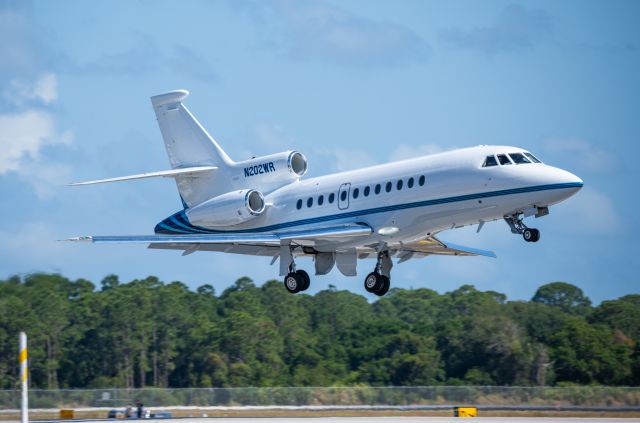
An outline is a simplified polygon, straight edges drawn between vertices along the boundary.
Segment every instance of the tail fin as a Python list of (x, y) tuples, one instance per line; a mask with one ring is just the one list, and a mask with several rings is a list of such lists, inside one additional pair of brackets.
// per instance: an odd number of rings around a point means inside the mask
[(172, 169), (200, 166), (216, 166), (219, 171), (180, 175), (176, 177), (177, 187), (185, 208), (193, 206), (223, 192), (224, 181), (220, 180), (220, 171), (224, 172), (233, 162), (214, 139), (206, 131), (182, 103), (189, 93), (185, 90), (178, 90), (150, 97), (165, 144), (166, 149)]

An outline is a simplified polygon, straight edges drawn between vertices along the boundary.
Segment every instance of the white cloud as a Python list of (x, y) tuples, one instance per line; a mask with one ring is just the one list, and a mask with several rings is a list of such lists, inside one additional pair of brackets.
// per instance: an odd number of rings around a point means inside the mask
[(549, 14), (542, 10), (536, 10), (528, 9), (520, 5), (511, 4), (503, 8), (492, 25), (469, 29), (451, 28), (440, 31), (439, 39), (450, 46), (460, 49), (479, 51), (488, 55), (503, 53), (510, 53), (533, 48), (538, 43), (553, 32), (553, 22)]
[(426, 60), (431, 50), (429, 44), (412, 29), (389, 21), (377, 21), (358, 16), (337, 6), (319, 1), (286, 1), (248, 2), (238, 8), (243, 10), (253, 19), (263, 43), (278, 54), (297, 60), (318, 60), (345, 65), (360, 66), (390, 66), (407, 63), (418, 63)]
[(35, 100), (39, 101), (45, 104), (49, 104), (57, 100), (57, 78), (55, 74), (48, 73), (41, 76), (35, 83), (31, 84), (26, 83), (23, 81), (15, 80), (11, 81), (11, 88), (10, 92), (4, 95), (13, 103), (17, 105), (22, 105), (23, 103)]
[(352, 170), (361, 168), (377, 164), (376, 160), (371, 155), (365, 151), (359, 150), (334, 149), (330, 151), (325, 151), (315, 152), (314, 156), (320, 159), (319, 161), (326, 164), (324, 166), (313, 164), (313, 167), (326, 170), (327, 171), (339, 171), (337, 172)]
[(415, 145), (399, 144), (391, 153), (390, 160), (395, 161), (409, 159), (421, 156), (433, 154), (438, 153), (443, 151), (443, 147), (433, 144)]
[(264, 146), (274, 151), (280, 151), (293, 148), (294, 142), (293, 138), (285, 132), (283, 128), (277, 124), (259, 123), (255, 128), (255, 135), (260, 143)]
[(0, 150), (0, 174), (20, 169), (23, 160), (29, 159), (34, 160), (38, 159), (40, 150), (46, 145), (54, 142), (54, 136), (55, 132), (52, 116), (46, 112), (35, 110), (29, 110), (21, 113), (0, 115), (0, 144), (2, 147)]
[(37, 196), (41, 199), (48, 199), (54, 196), (60, 187), (62, 187), (71, 180), (72, 171), (71, 166), (64, 164), (38, 161), (40, 162), (31, 161), (24, 164), (18, 172), (22, 178), (28, 181), (34, 188)]
[(38, 80), (33, 90), (33, 94), (36, 98), (40, 98), (45, 104), (48, 104), (56, 100), (57, 100), (57, 77), (53, 74), (46, 74)]
[[(59, 134), (56, 129), (54, 116), (50, 111), (36, 107), (29, 107), (24, 110), (12, 113), (0, 114), (0, 175), (10, 172), (16, 172), (34, 186), (37, 195), (41, 198), (48, 198), (54, 193), (55, 187), (63, 184), (68, 178), (70, 171), (67, 166), (56, 163), (51, 163), (42, 158), (42, 150), (48, 146), (59, 145), (67, 145), (71, 143), (73, 136), (69, 130)], [(46, 104), (54, 102), (57, 98), (57, 79), (55, 75), (47, 73), (31, 84), (18, 81), (11, 81), (11, 90), (7, 95), (14, 104), (21, 105), (26, 102), (36, 101)]]
[(574, 233), (585, 233), (606, 235), (611, 234), (615, 234), (620, 228), (620, 218), (612, 201), (604, 194), (589, 186), (585, 186), (581, 191), (563, 205), (562, 207), (558, 206), (555, 210), (559, 215), (558, 220), (565, 222), (563, 227)]
[(569, 168), (577, 168), (593, 173), (605, 173), (611, 171), (618, 165), (618, 161), (612, 153), (599, 148), (595, 145), (585, 140), (579, 139), (552, 139), (546, 141), (543, 145), (545, 152), (549, 154), (561, 164), (565, 165)]

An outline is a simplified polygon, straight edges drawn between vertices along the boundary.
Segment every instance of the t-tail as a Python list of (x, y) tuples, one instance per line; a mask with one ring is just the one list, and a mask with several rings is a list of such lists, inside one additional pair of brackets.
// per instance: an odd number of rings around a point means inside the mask
[(215, 171), (180, 174), (175, 177), (178, 190), (185, 209), (198, 204), (229, 190), (223, 176), (234, 163), (219, 145), (190, 112), (182, 102), (190, 94), (185, 90), (177, 90), (151, 97), (151, 101), (156, 115), (167, 153), (172, 169), (178, 169), (198, 167), (215, 168)]
[[(243, 216), (258, 217), (265, 209), (264, 195), (298, 179), (307, 172), (307, 160), (300, 152), (288, 151), (236, 162), (231, 159), (184, 105), (183, 100), (190, 94), (185, 90), (177, 90), (151, 97), (151, 102), (155, 112), (171, 167), (169, 170), (75, 183), (69, 185), (84, 185), (156, 177), (171, 177), (175, 179), (179, 194), (185, 211), (191, 220), (206, 222), (212, 225), (233, 225), (245, 220)], [(228, 216), (221, 211), (230, 204), (234, 207), (239, 204), (244, 211), (235, 210)], [(208, 215), (212, 214), (217, 215), (216, 220)]]

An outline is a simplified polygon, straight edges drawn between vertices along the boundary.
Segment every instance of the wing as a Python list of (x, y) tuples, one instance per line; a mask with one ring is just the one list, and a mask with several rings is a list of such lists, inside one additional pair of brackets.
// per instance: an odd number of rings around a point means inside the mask
[(400, 258), (399, 263), (403, 262), (415, 257), (424, 257), (430, 255), (442, 255), (465, 256), (482, 256), (496, 258), (496, 254), (492, 251), (485, 250), (468, 247), (448, 242), (439, 241), (436, 237), (432, 236), (421, 240), (410, 243), (401, 244), (398, 249), (396, 256)]
[(370, 235), (373, 231), (367, 224), (346, 224), (312, 229), (260, 234), (246, 233), (212, 234), (182, 235), (140, 235), (110, 236), (85, 236), (70, 238), (66, 241), (75, 241), (99, 243), (144, 243), (149, 244), (149, 248), (158, 249), (173, 249), (184, 250), (184, 255), (197, 251), (219, 251), (245, 254), (273, 256), (279, 254), (281, 242), (298, 242), (304, 245), (306, 241), (333, 241), (349, 239), (353, 237)]
[[(426, 238), (415, 241), (405, 243), (401, 242), (387, 245), (391, 256), (399, 259), (398, 264), (413, 258), (419, 258), (431, 255), (470, 256), (482, 256), (496, 258), (496, 254), (491, 251), (468, 247), (448, 242), (444, 242), (438, 239), (434, 235)], [(377, 250), (378, 244), (372, 244), (357, 248), (358, 258), (375, 258), (377, 255)]]

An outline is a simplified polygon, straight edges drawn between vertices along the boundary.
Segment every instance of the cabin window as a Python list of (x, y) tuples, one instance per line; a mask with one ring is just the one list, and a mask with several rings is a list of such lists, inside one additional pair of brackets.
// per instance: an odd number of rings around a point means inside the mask
[(354, 199), (357, 199), (359, 195), (359, 188), (354, 188), (353, 192), (352, 194)]
[(409, 179), (407, 183), (408, 188), (413, 188), (414, 184), (414, 178), (412, 177), (410, 178)]
[(401, 180), (398, 180), (396, 186), (398, 191), (401, 190), (402, 190), (403, 186), (403, 180), (399, 179)]
[(392, 184), (391, 182), (387, 182), (386, 185), (385, 190), (387, 193), (391, 191), (392, 189)]
[(540, 163), (542, 162), (538, 159), (532, 154), (528, 152), (524, 152), (525, 155), (534, 163)]
[(341, 200), (342, 201), (346, 201), (347, 197), (347, 193), (346, 191), (342, 191), (340, 196)]
[(418, 180), (419, 186), (423, 186), (425, 183), (425, 176), (423, 175), (422, 174), (419, 178), (419, 182)]
[(367, 197), (369, 196), (370, 192), (370, 187), (368, 186), (366, 186), (363, 191), (364, 196)]
[(309, 197), (307, 201), (307, 206), (308, 208), (312, 207), (313, 203), (313, 198), (311, 197)]
[(334, 204), (333, 203), (335, 199), (335, 195), (334, 193), (330, 193), (328, 197), (328, 200), (330, 204)]
[(531, 163), (523, 154), (519, 153), (509, 153), (510, 158), (512, 159), (515, 164), (524, 164)]
[(509, 158), (504, 154), (500, 154), (497, 156), (501, 165), (510, 165), (512, 164)]
[(494, 155), (489, 155), (491, 156), (487, 156), (482, 166), (482, 167), (486, 167), (497, 166), (498, 164), (496, 159)]
[(296, 205), (296, 207), (299, 211), (302, 207), (302, 199), (298, 199)]
[(380, 184), (376, 184), (374, 190), (375, 194), (379, 194), (381, 190), (381, 186)]
[(322, 195), (321, 194), (318, 198), (318, 206), (322, 206), (324, 202), (324, 196)]

